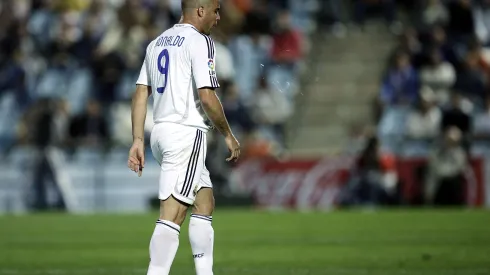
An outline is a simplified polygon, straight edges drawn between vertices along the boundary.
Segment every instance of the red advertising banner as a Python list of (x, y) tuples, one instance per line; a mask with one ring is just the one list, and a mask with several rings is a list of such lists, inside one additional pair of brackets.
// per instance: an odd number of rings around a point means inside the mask
[[(408, 159), (398, 159), (397, 164), (397, 171), (402, 183), (402, 193), (405, 201), (410, 202), (416, 201), (422, 194), (422, 184), (419, 179), (417, 173), (418, 168), (426, 164), (426, 159), (420, 158), (410, 158)], [(473, 206), (484, 206), (485, 197), (484, 160), (481, 158), (473, 158), (471, 161), (471, 169), (468, 169), (465, 174), (466, 184), (466, 192), (465, 196), (467, 199), (467, 204)]]
[[(230, 184), (231, 191), (235, 193), (252, 194), (258, 206), (270, 208), (315, 209), (327, 209), (336, 207), (339, 195), (349, 178), (349, 172), (355, 160), (353, 157), (328, 157), (323, 159), (293, 159), (285, 161), (280, 161), (267, 159), (246, 161), (234, 170)], [(422, 189), (422, 184), (417, 176), (417, 168), (425, 163), (425, 159), (397, 159), (397, 173), (400, 180), (403, 201), (408, 204), (414, 204), (421, 195)], [(480, 206), (484, 205), (484, 160), (475, 158), (471, 163), (471, 168), (466, 175), (467, 196), (469, 205)]]
[(316, 208), (327, 209), (335, 206), (337, 197), (348, 178), (348, 171), (352, 164), (354, 159), (350, 157), (342, 158), (332, 158), (305, 160), (290, 160), (282, 162), (273, 160), (258, 160), (248, 161), (242, 164), (234, 171), (230, 185), (233, 192), (242, 193), (253, 194), (258, 206), (268, 207), (304, 209), (312, 209)]

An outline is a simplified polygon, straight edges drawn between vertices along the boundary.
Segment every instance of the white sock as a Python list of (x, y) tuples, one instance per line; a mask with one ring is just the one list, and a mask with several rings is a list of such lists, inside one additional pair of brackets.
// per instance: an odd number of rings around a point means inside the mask
[(179, 245), (180, 226), (172, 222), (164, 220), (158, 220), (150, 242), (150, 263), (147, 275), (168, 275)]
[(212, 225), (212, 217), (192, 214), (190, 219), (189, 226), (189, 237), (194, 259), (196, 271), (197, 275), (213, 275), (213, 257), (214, 235), (214, 231)]

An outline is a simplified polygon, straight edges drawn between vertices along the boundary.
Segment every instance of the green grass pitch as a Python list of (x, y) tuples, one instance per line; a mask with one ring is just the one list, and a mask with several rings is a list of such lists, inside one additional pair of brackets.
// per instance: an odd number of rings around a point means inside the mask
[[(398, 275), (402, 274), (427, 275), (437, 275), (490, 274), (490, 212), (471, 210), (386, 210), (374, 212), (352, 211), (336, 211), (328, 213), (263, 212), (251, 210), (235, 210), (217, 209), (214, 215), (215, 241), (215, 275), (365, 275), (369, 274)], [(0, 274), (33, 275), (42, 274), (91, 275), (134, 275), (146, 274), (146, 268), (149, 260), (148, 247), (157, 213), (143, 215), (73, 215), (53, 214), (0, 217)], [(185, 222), (182, 229), (180, 246), (171, 275), (195, 275)]]

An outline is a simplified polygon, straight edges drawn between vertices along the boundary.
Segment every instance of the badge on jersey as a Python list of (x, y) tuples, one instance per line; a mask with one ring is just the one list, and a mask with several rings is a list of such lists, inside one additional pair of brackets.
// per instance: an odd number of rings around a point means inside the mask
[(208, 62), (208, 66), (211, 71), (214, 71), (215, 69), (214, 61), (211, 59), (209, 59)]

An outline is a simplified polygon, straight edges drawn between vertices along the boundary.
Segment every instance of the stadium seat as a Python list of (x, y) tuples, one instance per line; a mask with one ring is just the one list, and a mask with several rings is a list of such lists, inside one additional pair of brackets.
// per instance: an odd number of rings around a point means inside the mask
[(35, 93), (37, 97), (59, 97), (63, 96), (65, 92), (69, 90), (68, 87), (68, 80), (67, 82), (68, 77), (67, 73), (60, 70), (54, 69), (48, 69), (42, 76), (36, 88)]
[(400, 145), (405, 135), (406, 129), (405, 125), (408, 112), (408, 108), (402, 107), (387, 107), (383, 114), (378, 127), (378, 135), (380, 139), (382, 146), (388, 150), (394, 153), (398, 151)]
[(70, 77), (68, 81), (68, 85), (70, 88), (66, 93), (65, 97), (69, 104), (71, 114), (78, 114), (85, 110), (85, 105), (90, 95), (91, 91), (92, 80), (92, 76), (89, 70), (85, 69), (78, 69), (73, 72)]
[(95, 148), (82, 147), (78, 148), (74, 155), (72, 159), (73, 162), (81, 165), (86, 164), (93, 164), (102, 161), (102, 154), (100, 148)]

